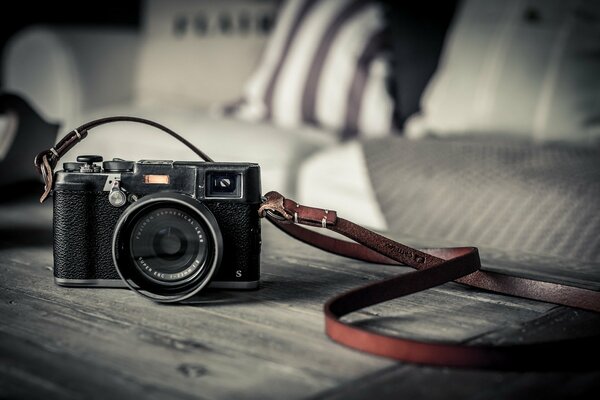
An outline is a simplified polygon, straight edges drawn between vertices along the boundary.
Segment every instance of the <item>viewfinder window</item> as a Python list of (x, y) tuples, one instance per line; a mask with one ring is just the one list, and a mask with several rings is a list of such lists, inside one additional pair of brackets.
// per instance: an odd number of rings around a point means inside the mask
[(239, 173), (231, 172), (211, 172), (207, 174), (206, 183), (206, 197), (241, 197), (241, 176)]

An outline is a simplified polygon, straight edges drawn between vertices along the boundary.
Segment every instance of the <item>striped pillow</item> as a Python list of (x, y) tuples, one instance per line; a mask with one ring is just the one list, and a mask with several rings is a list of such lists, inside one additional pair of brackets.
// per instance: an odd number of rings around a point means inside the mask
[(312, 124), (342, 133), (343, 138), (384, 136), (393, 128), (393, 101), (387, 89), (388, 69), (386, 32), (382, 6), (374, 2), (362, 0), (291, 0), (284, 3), (279, 13), (276, 25), (257, 70), (246, 85), (244, 97), (234, 113), (241, 118), (249, 120), (270, 120), (281, 126), (294, 127), (304, 123)]

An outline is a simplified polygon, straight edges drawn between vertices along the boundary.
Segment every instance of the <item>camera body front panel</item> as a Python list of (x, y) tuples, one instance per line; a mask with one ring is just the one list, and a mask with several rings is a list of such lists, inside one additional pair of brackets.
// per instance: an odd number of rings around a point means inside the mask
[(54, 274), (56, 283), (66, 286), (103, 287), (125, 287), (115, 268), (112, 257), (112, 236), (118, 219), (127, 207), (147, 195), (159, 192), (170, 192), (184, 194), (204, 204), (213, 214), (220, 228), (223, 241), (223, 258), (219, 268), (211, 282), (212, 287), (236, 289), (249, 289), (258, 287), (261, 243), (259, 208), (261, 201), (260, 168), (256, 163), (241, 163), (177, 162), (162, 160), (145, 160), (134, 162), (115, 159), (103, 163), (103, 168), (93, 163), (65, 163), (63, 170), (56, 173), (53, 195), (54, 205)]

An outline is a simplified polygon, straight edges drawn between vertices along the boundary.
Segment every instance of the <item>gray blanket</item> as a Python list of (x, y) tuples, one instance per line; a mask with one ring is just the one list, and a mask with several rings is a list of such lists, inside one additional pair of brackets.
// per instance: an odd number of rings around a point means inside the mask
[(600, 150), (596, 148), (579, 148), (555, 146), (544, 146), (502, 141), (463, 139), (414, 141), (399, 137), (364, 142), (364, 151), (375, 191), (392, 233), (419, 238), (424, 242), (447, 241), (484, 247), (591, 262), (600, 262)]

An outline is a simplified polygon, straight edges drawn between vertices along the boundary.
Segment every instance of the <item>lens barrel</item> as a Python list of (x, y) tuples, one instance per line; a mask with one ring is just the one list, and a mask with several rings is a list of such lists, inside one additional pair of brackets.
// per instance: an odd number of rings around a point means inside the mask
[(143, 296), (159, 302), (174, 302), (186, 299), (194, 295), (207, 285), (219, 267), (222, 256), (222, 239), (220, 230), (215, 218), (208, 208), (194, 198), (179, 193), (162, 192), (145, 196), (126, 209), (117, 222), (113, 236), (113, 260), (118, 273), (130, 288)]

